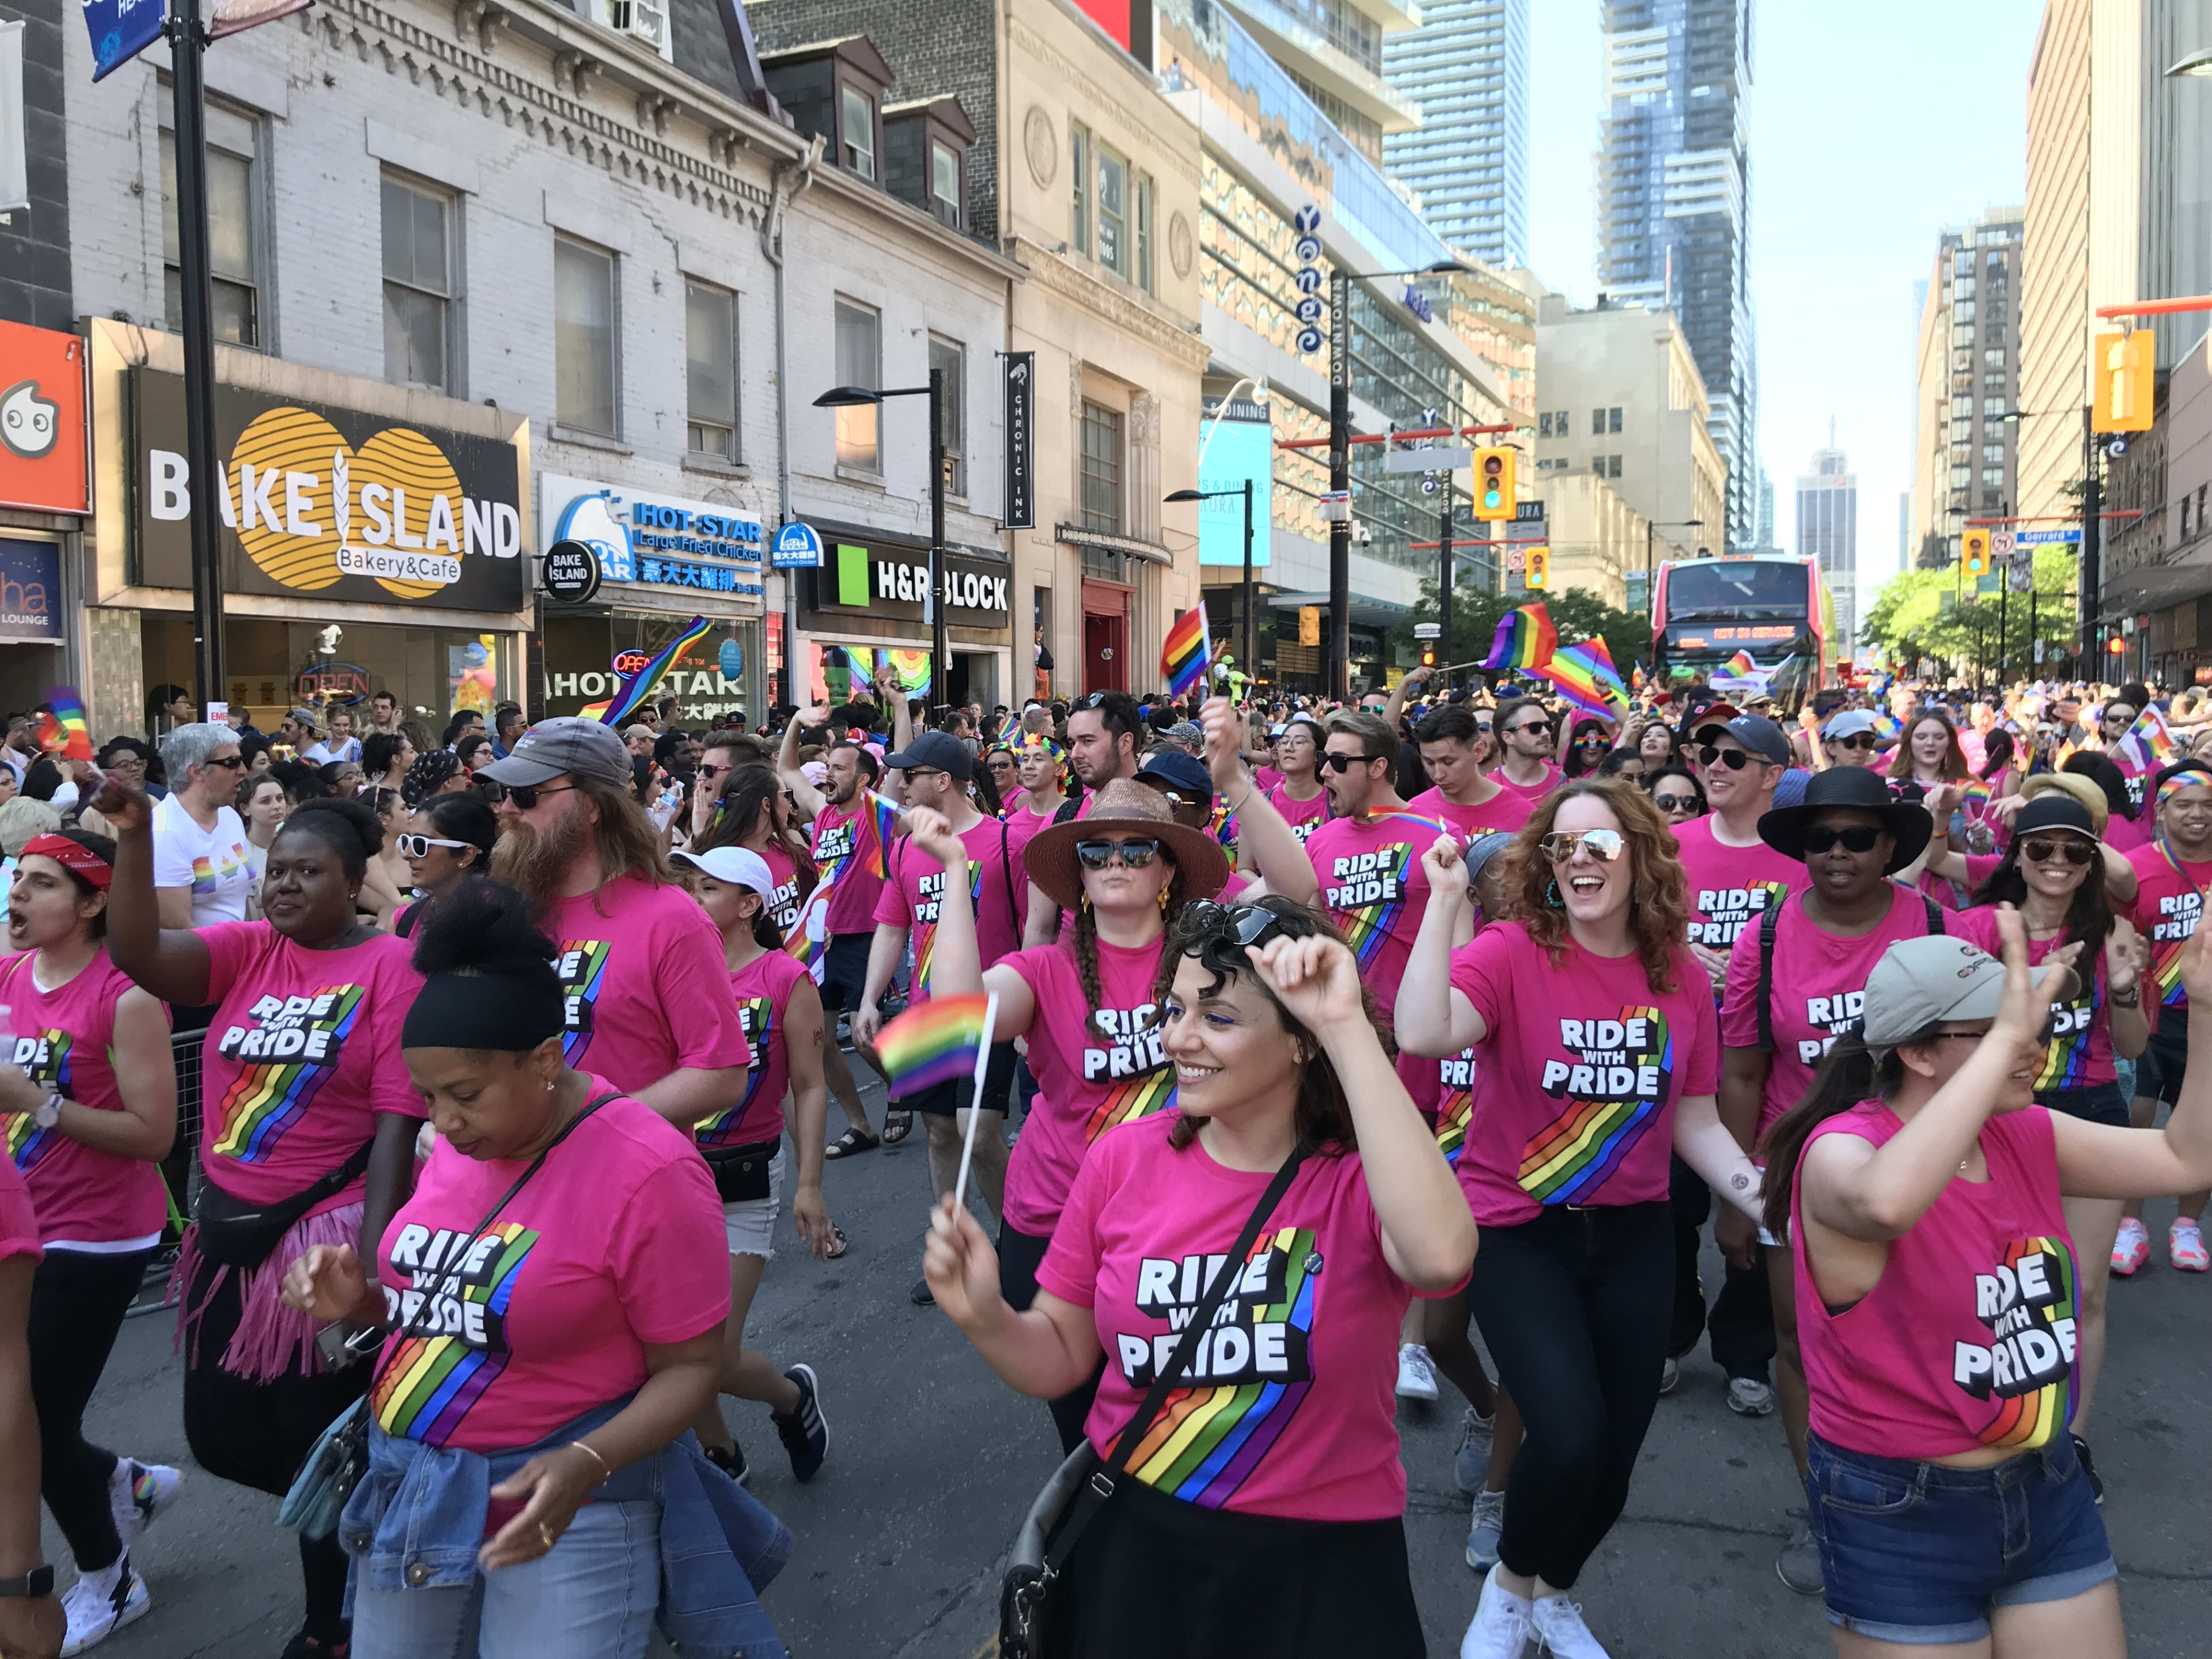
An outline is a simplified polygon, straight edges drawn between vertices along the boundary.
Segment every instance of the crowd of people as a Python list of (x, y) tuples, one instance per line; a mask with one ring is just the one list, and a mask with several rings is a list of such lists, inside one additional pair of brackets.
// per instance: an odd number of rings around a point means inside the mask
[[(175, 686), (87, 763), (42, 752), (35, 717), (10, 718), (0, 756), (8, 903), (0, 1011), (0, 1656), (83, 1653), (153, 1607), (131, 1550), (187, 1480), (213, 1476), (284, 1500), (305, 1611), (283, 1659), (478, 1652), (639, 1656), (657, 1624), (687, 1652), (779, 1651), (761, 1594), (795, 1543), (746, 1488), (757, 1404), (799, 1482), (830, 1455), (822, 1377), (747, 1343), (746, 1318), (781, 1242), (828, 1260), (847, 1252), (823, 1167), (922, 1133), (933, 1207), (911, 1300), (942, 1310), (1012, 1389), (1045, 1403), (1065, 1457), (1014, 1549), (1005, 1633), (1054, 1655), (1420, 1654), (1395, 1402), (1463, 1398), (1452, 1477), (1469, 1499), (1467, 1659), (1603, 1658), (1573, 1591), (1622, 1511), (1660, 1401), (1705, 1343), (1741, 1416), (1774, 1418), (1805, 1496), (1775, 1565), (1791, 1590), (1823, 1598), (1839, 1653), (2121, 1654), (2121, 1612), (2090, 1438), (2117, 1275), (2146, 1267), (2145, 1197), (2179, 1196), (2165, 1260), (2204, 1273), (2212, 1080), (2185, 1081), (2192, 1004), (2211, 1018), (2212, 704), (2136, 685), (1976, 691), (1901, 682), (1820, 691), (1795, 711), (1690, 684), (1603, 719), (1529, 685), (1446, 690), (1424, 670), (1353, 699), (1130, 696), (931, 708), (882, 680), (751, 728), (685, 729), (672, 698), (627, 723), (460, 712), (435, 733), (392, 699), (204, 722)], [(177, 1314), (190, 1472), (88, 1442), (84, 1420), (128, 1307), (162, 1273)], [(884, 1026), (939, 998), (990, 999), (975, 1077), (902, 1090)], [(40, 1559), (40, 1499), (70, 1551), (66, 1583)], [(1711, 1303), (1698, 1266), (1706, 1225), (1726, 1266)], [(894, 1084), (874, 1119), (859, 1079)]]

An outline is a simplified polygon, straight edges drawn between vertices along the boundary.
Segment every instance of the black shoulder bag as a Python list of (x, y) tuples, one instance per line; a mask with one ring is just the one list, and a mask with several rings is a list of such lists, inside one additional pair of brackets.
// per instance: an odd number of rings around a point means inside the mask
[(1250, 1215), (1164, 1366), (1103, 1462), (1086, 1442), (1061, 1465), (1033, 1505), (1012, 1549), (1001, 1583), (1000, 1659), (1052, 1659), (1045, 1649), (1048, 1613), (1068, 1559), (1097, 1511), (1113, 1495), (1128, 1460), (1166, 1402), (1237, 1277), (1258, 1236), (1290, 1185), (1307, 1153), (1300, 1146), (1279, 1167)]

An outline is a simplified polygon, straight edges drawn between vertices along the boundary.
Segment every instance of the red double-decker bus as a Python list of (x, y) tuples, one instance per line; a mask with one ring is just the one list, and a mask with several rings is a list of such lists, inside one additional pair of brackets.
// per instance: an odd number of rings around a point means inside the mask
[(1838, 684), (1838, 665), (1849, 657), (1848, 643), (1838, 639), (1833, 600), (1814, 560), (1785, 556), (1763, 556), (1668, 562), (1659, 568), (1652, 609), (1652, 659), (1660, 684), (1741, 677), (1729, 665), (1743, 653), (1760, 672), (1774, 674), (1769, 688), (1779, 702), (1794, 704), (1814, 690)]

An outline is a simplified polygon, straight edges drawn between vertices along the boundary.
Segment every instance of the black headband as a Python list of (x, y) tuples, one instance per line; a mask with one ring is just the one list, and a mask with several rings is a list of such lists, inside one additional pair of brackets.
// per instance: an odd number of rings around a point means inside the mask
[(405, 1017), (402, 1034), (402, 1048), (452, 1048), (528, 1053), (566, 1030), (566, 1002), (556, 979), (549, 973), (542, 976), (441, 974), (428, 978)]

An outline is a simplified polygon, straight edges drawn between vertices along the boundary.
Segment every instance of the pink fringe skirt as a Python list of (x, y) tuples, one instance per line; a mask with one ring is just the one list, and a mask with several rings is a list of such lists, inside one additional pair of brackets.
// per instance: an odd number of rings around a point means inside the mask
[(314, 1343), (321, 1322), (285, 1306), (281, 1298), (282, 1282), (290, 1265), (313, 1246), (324, 1243), (357, 1249), (364, 1207), (358, 1200), (309, 1216), (295, 1224), (263, 1262), (249, 1271), (208, 1263), (198, 1253), (197, 1224), (185, 1228), (168, 1296), (179, 1308), (178, 1341), (185, 1347), (187, 1367), (198, 1366), (198, 1326), (209, 1305), (234, 1275), (240, 1279), (240, 1316), (236, 1329), (218, 1362), (221, 1370), (251, 1382), (269, 1382), (289, 1375), (320, 1375), (325, 1369)]

